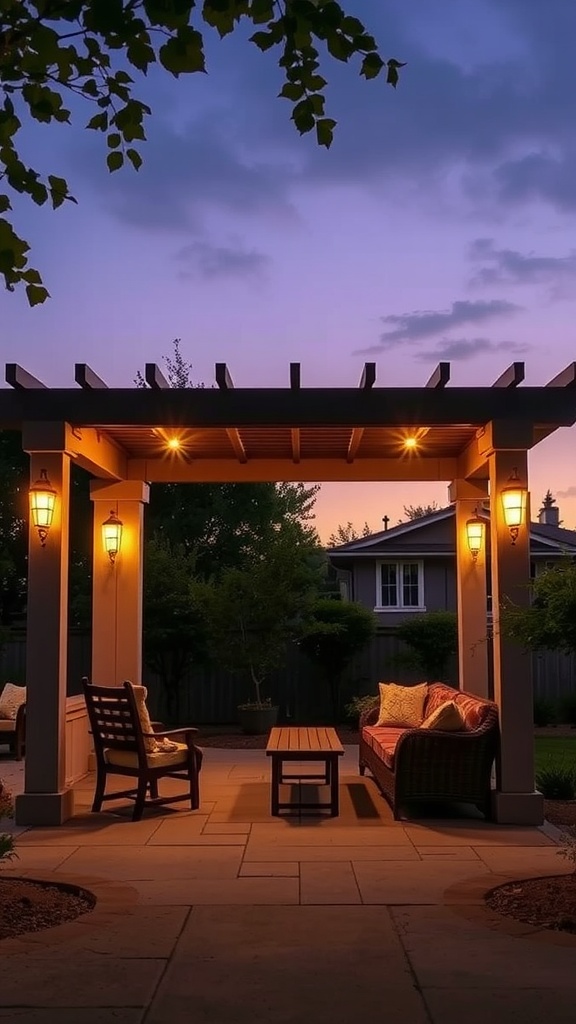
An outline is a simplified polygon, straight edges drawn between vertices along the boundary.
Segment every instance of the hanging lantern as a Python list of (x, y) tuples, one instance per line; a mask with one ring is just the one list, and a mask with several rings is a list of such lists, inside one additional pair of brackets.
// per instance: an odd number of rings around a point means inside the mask
[(45, 546), (47, 535), (52, 525), (56, 498), (56, 491), (52, 486), (47, 476), (47, 471), (43, 468), (39, 478), (29, 489), (30, 501), (30, 509), (33, 526), (37, 529), (40, 540), (41, 546)]
[(115, 512), (111, 510), (109, 518), (102, 523), (102, 534), (104, 549), (108, 556), (112, 565), (114, 565), (116, 557), (120, 551), (121, 545), (123, 525), (122, 521), (118, 518)]
[(482, 548), (484, 542), (485, 524), (484, 520), (479, 517), (476, 510), (475, 515), (466, 521), (466, 533), (468, 545), (473, 560), (475, 563)]
[(525, 524), (528, 491), (522, 484), (515, 468), (509, 479), (508, 486), (504, 488), (501, 494), (504, 518), (506, 525), (509, 529), (513, 546), (516, 542), (520, 527)]

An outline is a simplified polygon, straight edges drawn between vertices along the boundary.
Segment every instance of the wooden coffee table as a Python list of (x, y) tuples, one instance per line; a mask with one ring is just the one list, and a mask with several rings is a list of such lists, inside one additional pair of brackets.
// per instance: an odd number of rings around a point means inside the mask
[[(271, 757), (272, 770), (271, 779), (271, 814), (278, 816), (282, 810), (298, 811), (304, 809), (330, 810), (332, 816), (339, 816), (339, 757), (343, 756), (344, 750), (335, 730), (329, 727), (275, 727), (271, 731), (266, 749), (267, 756)], [(291, 781), (315, 780), (330, 787), (330, 803), (280, 802), (280, 784)], [(324, 774), (285, 774), (284, 765), (286, 761), (300, 762), (307, 761), (319, 761), (324, 763)]]

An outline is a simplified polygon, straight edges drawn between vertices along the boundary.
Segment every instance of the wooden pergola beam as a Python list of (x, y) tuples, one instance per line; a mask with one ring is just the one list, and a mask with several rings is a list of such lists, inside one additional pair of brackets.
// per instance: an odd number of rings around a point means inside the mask
[(450, 362), (445, 361), (441, 361), (435, 369), (426, 384), (426, 388), (435, 389), (440, 389), (445, 387), (448, 383), (450, 379)]
[(86, 363), (75, 363), (75, 381), (82, 389), (108, 389), (106, 384)]
[(548, 382), (546, 386), (548, 388), (572, 388), (576, 387), (576, 362), (571, 362), (566, 368)]
[[(364, 426), (355, 426), (351, 433), (347, 453), (347, 463), (353, 463), (359, 449), (365, 428)], [(369, 391), (374, 385), (376, 378), (376, 363), (367, 361), (364, 365), (358, 388), (363, 391)]]
[(519, 361), (511, 364), (497, 379), (492, 386), (495, 388), (513, 388), (521, 384), (525, 377), (525, 362)]
[[(239, 431), (237, 427), (226, 426), (226, 433), (238, 462), (244, 465), (247, 461), (247, 457), (243, 442)], [(225, 363), (216, 363), (215, 368), (215, 372), (216, 382), (220, 390), (226, 392), (232, 392), (234, 388), (233, 381)]]
[[(295, 478), (294, 464), (291, 457), (282, 458), (261, 459), (252, 457), (244, 465), (232, 458), (194, 459), (189, 462), (184, 461), (132, 459), (128, 460), (128, 479), (146, 479), (149, 483), (168, 482), (292, 482)], [(334, 481), (446, 481), (454, 479), (457, 473), (458, 462), (457, 458), (418, 458), (407, 460), (395, 458), (381, 458), (357, 459), (351, 467), (341, 458), (306, 458), (299, 464), (297, 478), (301, 482)]]
[(19, 390), (32, 390), (39, 389), (48, 390), (44, 384), (37, 378), (32, 375), (18, 364), (9, 362), (6, 366), (6, 382), (13, 388)]
[(161, 370), (156, 363), (145, 363), (145, 380), (150, 388), (156, 390), (166, 390), (171, 388), (171, 385)]

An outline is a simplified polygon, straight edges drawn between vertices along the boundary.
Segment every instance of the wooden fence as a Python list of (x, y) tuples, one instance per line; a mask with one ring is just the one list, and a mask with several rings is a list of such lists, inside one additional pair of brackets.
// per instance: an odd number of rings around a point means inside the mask
[[(331, 707), (328, 687), (315, 668), (294, 644), (288, 648), (285, 665), (271, 675), (264, 694), (278, 704), (283, 721), (313, 724), (331, 720)], [(181, 686), (178, 720), (201, 724), (224, 724), (236, 721), (236, 705), (253, 697), (249, 682), (212, 666), (193, 667)], [(392, 627), (379, 630), (372, 643), (351, 663), (342, 680), (341, 701), (342, 706), (353, 696), (377, 691), (377, 681), (385, 679), (408, 683), (418, 680), (418, 673), (399, 666), (397, 660), (403, 649)], [(576, 694), (576, 657), (554, 652), (533, 655), (533, 680), (535, 697), (553, 700)], [(91, 653), (91, 639), (89, 634), (72, 631), (69, 638), (68, 667), (68, 696), (80, 693), (82, 675), (90, 675)], [(0, 657), (0, 681), (25, 682), (25, 633), (19, 631), (6, 645)], [(149, 703), (154, 716), (161, 718), (167, 717), (162, 683), (155, 674), (145, 668), (143, 681), (149, 690)], [(454, 660), (445, 676), (447, 682), (457, 685), (457, 667)]]

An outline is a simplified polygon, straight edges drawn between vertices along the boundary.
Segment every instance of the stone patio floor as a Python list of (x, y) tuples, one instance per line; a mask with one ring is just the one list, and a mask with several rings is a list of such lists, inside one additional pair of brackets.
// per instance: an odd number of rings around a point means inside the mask
[[(112, 804), (107, 814), (91, 815), (92, 776), (76, 785), (77, 816), (59, 829), (16, 830), (19, 860), (3, 873), (84, 884), (95, 892), (99, 901), (93, 913), (61, 927), (0, 943), (0, 1019), (20, 1024), (183, 1024), (346, 1024), (358, 1020), (402, 1020), (415, 1024), (478, 1024), (507, 1022), (566, 1024), (574, 1021), (576, 1001), (576, 936), (537, 930), (491, 914), (481, 899), (486, 889), (515, 878), (568, 872), (569, 866), (557, 855), (556, 830), (499, 826), (465, 818), (394, 820), (372, 780), (356, 775), (357, 748), (348, 747), (341, 768), (342, 814), (336, 819), (305, 816), (279, 820), (269, 817), (269, 764), (263, 751), (206, 750), (201, 782), (202, 808), (147, 811), (142, 822), (131, 823), (126, 805)], [(0, 758), (0, 775), (17, 793), (22, 783), (22, 765)]]

